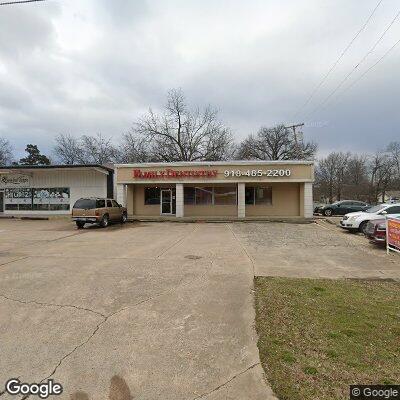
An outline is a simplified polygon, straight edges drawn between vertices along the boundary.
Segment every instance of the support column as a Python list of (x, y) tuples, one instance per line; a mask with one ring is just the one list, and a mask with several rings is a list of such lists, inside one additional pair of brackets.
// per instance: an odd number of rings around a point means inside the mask
[(176, 186), (176, 217), (179, 218), (185, 217), (184, 216), (184, 191), (183, 184), (179, 183), (177, 183)]
[(312, 218), (313, 216), (313, 188), (312, 183), (307, 182), (305, 183), (304, 184), (304, 218)]
[(238, 183), (238, 218), (245, 218), (245, 183)]
[(126, 185), (122, 184), (117, 184), (116, 187), (116, 201), (124, 207), (126, 207)]

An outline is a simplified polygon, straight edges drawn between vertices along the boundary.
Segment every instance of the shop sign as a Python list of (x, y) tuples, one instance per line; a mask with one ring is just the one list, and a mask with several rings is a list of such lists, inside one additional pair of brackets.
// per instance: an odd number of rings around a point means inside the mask
[(170, 169), (156, 170), (147, 171), (149, 170), (133, 169), (133, 177), (136, 179), (162, 179), (185, 178), (215, 178), (219, 172), (216, 170), (174, 170)]
[(394, 218), (387, 218), (387, 251), (391, 250), (395, 251), (400, 252), (400, 219)]
[(9, 175), (1, 175), (0, 178), (0, 187), (3, 188), (7, 188), (30, 187), (31, 182), (31, 178), (29, 175), (15, 174), (11, 174)]
[(268, 169), (264, 170), (262, 169), (256, 170), (252, 169), (254, 170), (225, 170), (224, 172), (224, 176), (227, 177), (265, 177), (290, 177), (291, 175), (291, 170), (289, 169)]

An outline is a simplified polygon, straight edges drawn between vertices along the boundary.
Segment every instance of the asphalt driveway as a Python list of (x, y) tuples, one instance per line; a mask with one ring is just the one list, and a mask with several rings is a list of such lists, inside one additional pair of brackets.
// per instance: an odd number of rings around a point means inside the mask
[[(78, 231), (67, 221), (30, 221), (0, 220), (0, 393), (4, 382), (14, 376), (25, 382), (39, 382), (50, 377), (64, 386), (63, 399), (204, 399), (274, 399), (264, 379), (256, 345), (257, 340), (254, 328), (253, 275), (389, 278), (399, 279), (399, 258), (375, 249), (329, 226), (313, 224), (303, 225), (271, 223), (218, 224), (150, 223), (115, 225), (103, 230), (95, 227)], [(10, 397), (3, 393), (2, 400)]]

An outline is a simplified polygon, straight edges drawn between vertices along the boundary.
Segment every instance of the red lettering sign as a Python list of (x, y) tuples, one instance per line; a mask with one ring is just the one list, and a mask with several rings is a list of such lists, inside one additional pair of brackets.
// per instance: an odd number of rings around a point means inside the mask
[(400, 219), (395, 219), (389, 218), (387, 221), (388, 228), (387, 235), (387, 243), (399, 249), (400, 249)]
[(160, 170), (154, 170), (150, 171), (146, 170), (134, 169), (133, 172), (133, 178), (138, 179), (160, 179), (183, 178), (213, 178), (217, 177), (218, 171), (216, 170), (174, 170), (170, 169)]

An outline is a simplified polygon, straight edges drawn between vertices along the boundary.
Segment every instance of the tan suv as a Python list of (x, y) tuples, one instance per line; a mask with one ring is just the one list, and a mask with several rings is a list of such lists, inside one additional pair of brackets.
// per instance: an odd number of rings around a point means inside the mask
[(75, 202), (72, 211), (72, 220), (76, 222), (77, 227), (80, 229), (84, 227), (85, 223), (98, 223), (102, 227), (107, 227), (110, 222), (118, 222), (125, 223), (127, 219), (127, 209), (119, 204), (113, 199), (99, 198), (81, 198)]

